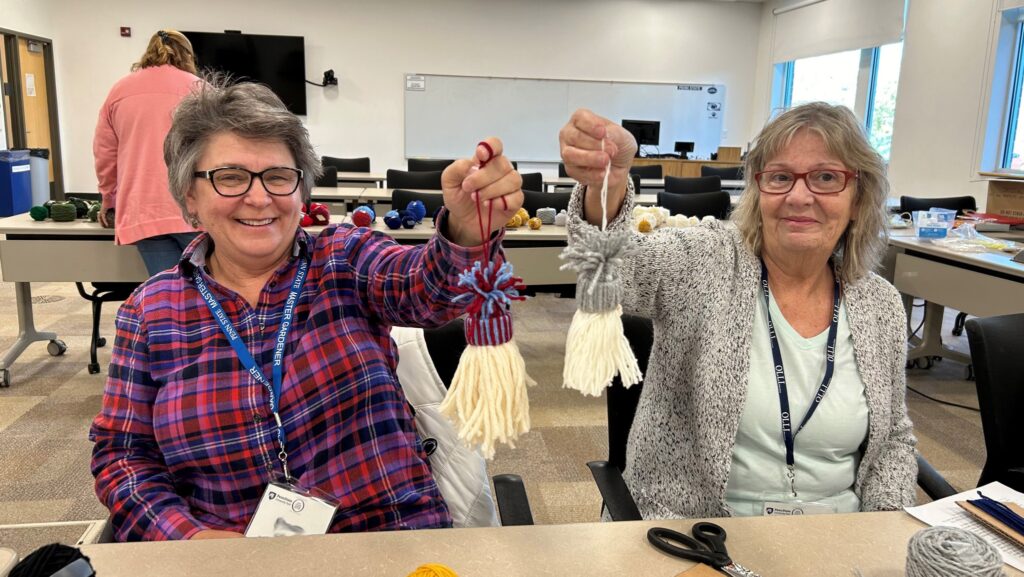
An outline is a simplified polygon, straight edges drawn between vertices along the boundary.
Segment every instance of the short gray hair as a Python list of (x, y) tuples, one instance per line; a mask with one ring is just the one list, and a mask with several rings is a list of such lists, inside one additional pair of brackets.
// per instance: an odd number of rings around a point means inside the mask
[(889, 188), (884, 161), (867, 140), (863, 126), (848, 108), (820, 102), (814, 102), (789, 109), (767, 124), (758, 136), (744, 163), (745, 189), (730, 218), (738, 227), (746, 244), (756, 255), (760, 255), (763, 247), (763, 223), (760, 208), (760, 195), (754, 175), (787, 147), (796, 133), (803, 129), (812, 131), (823, 139), (827, 151), (860, 176), (855, 181), (855, 207), (851, 220), (834, 250), (834, 257), (840, 278), (845, 282), (855, 281), (878, 268), (887, 243), (886, 204)]
[(179, 105), (175, 111), (171, 128), (164, 141), (164, 158), (168, 171), (168, 183), (171, 194), (181, 209), (187, 222), (194, 218), (188, 212), (185, 198), (195, 183), (194, 172), (209, 140), (216, 134), (229, 133), (255, 140), (282, 142), (288, 147), (303, 175), (300, 185), (303, 202), (308, 202), (315, 179), (322, 174), (322, 167), (309, 140), (308, 132), (297, 116), (288, 111), (280, 99), (266, 86), (254, 83), (233, 83), (226, 77), (210, 76), (205, 83), (200, 83)]

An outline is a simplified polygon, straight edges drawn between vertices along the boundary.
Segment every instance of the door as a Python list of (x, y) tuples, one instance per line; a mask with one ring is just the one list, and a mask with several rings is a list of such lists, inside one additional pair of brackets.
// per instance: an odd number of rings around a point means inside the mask
[[(49, 105), (48, 84), (44, 53), (45, 44), (38, 40), (18, 38), (21, 94), (23, 98), (25, 148), (43, 148), (52, 151)], [(50, 163), (48, 180), (53, 183), (53, 163)]]

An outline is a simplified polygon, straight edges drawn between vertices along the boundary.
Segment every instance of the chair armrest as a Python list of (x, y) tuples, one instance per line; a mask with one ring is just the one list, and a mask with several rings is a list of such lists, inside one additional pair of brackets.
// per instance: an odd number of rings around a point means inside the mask
[(958, 493), (930, 464), (920, 453), (916, 453), (916, 456), (919, 469), (917, 479), (917, 483), (928, 496), (934, 500), (937, 500)]
[(606, 461), (593, 461), (586, 464), (590, 469), (610, 515), (613, 521), (621, 521), (642, 520), (641, 515), (627, 485), (624, 480), (619, 469)]
[(496, 502), (502, 526), (534, 525), (534, 523), (524, 484), (520, 476), (512, 474), (502, 474), (493, 476)]

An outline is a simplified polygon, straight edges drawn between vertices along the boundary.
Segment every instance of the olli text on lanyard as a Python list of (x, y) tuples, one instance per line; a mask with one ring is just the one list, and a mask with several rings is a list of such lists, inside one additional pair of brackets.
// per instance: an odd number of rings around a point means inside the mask
[(770, 313), (768, 275), (767, 269), (762, 259), (761, 266), (761, 282), (766, 312), (774, 365), (774, 369), (780, 403), (782, 430), (786, 453), (787, 473), (793, 495), (797, 496), (795, 481), (794, 439), (810, 419), (828, 391), (834, 372), (835, 356), (841, 296), (841, 282), (837, 273), (835, 274), (833, 304), (833, 310), (826, 348), (826, 363), (824, 376), (808, 409), (798, 427), (793, 431), (787, 385), (780, 346)]
[(194, 271), (193, 279), (197, 289), (231, 345), (242, 364), (250, 375), (267, 388), (269, 396), (270, 408), (276, 423), (279, 448), (278, 456), (282, 464), (283, 472), (286, 480), (291, 479), (287, 464), (285, 433), (279, 411), (279, 402), (282, 388), (283, 358), (288, 335), (293, 321), (293, 313), (307, 273), (309, 264), (308, 259), (299, 259), (299, 265), (285, 304), (280, 327), (276, 338), (273, 361), (272, 382), (268, 380), (256, 362), (214, 295), (210, 291), (199, 270)]

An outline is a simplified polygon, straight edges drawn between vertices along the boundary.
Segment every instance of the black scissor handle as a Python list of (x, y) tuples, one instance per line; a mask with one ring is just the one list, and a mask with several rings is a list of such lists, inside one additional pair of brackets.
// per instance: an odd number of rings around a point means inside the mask
[(694, 538), (706, 546), (712, 551), (721, 555), (727, 561), (723, 564), (728, 564), (732, 561), (729, 557), (725, 543), (727, 536), (726, 531), (720, 526), (714, 523), (706, 522), (699, 522), (694, 524), (691, 530)]
[[(668, 554), (678, 557), (707, 564), (717, 568), (727, 565), (732, 562), (726, 554), (714, 551), (710, 551), (698, 541), (689, 536), (670, 529), (659, 527), (654, 527), (649, 529), (647, 536), (649, 542), (658, 549)], [(674, 543), (685, 545), (681, 547)]]

